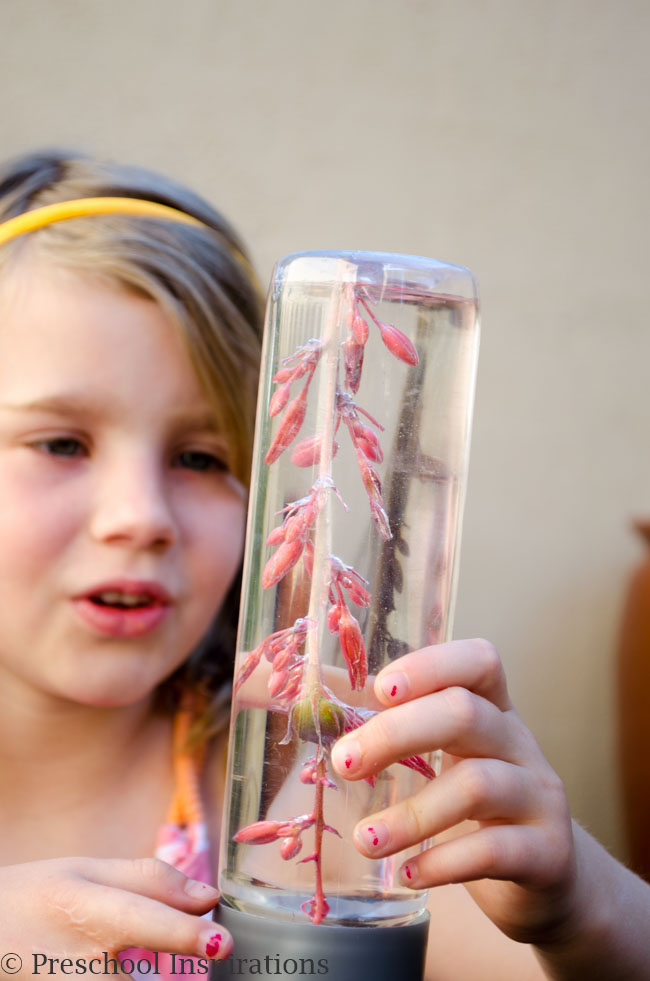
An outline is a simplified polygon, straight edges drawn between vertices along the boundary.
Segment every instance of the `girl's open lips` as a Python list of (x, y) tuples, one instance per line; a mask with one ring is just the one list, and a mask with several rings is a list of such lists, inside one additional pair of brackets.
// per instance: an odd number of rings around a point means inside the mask
[(149, 581), (120, 579), (99, 584), (82, 594), (75, 596), (72, 600), (75, 610), (82, 620), (95, 631), (106, 636), (119, 637), (133, 637), (140, 636), (155, 629), (167, 615), (172, 602), (170, 594), (160, 583)]

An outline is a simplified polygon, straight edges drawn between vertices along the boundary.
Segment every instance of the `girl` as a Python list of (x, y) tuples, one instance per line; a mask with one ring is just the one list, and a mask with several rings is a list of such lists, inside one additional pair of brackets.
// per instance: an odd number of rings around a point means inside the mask
[[(244, 249), (230, 226), (206, 203), (183, 188), (147, 172), (51, 153), (20, 159), (0, 175), (0, 762), (2, 797), (0, 812), (0, 951), (9, 973), (64, 975), (82, 957), (91, 973), (116, 973), (109, 963), (121, 953), (123, 966), (173, 977), (174, 963), (160, 951), (196, 957), (196, 973), (206, 973), (206, 958), (228, 957), (233, 941), (206, 916), (217, 903), (215, 853), (222, 799), (227, 685), (231, 675), (260, 331), (260, 298)], [(498, 655), (486, 641), (448, 643), (404, 657), (376, 677), (377, 698), (398, 686), (391, 707), (336, 745), (332, 761), (343, 777), (354, 780), (405, 756), (441, 747), (451, 754), (448, 769), (415, 798), (372, 818), (372, 841), (361, 823), (357, 846), (366, 855), (389, 854), (436, 834), (436, 845), (409, 866), (411, 886), (433, 886), (429, 979), (650, 978), (641, 927), (648, 910), (647, 890), (570, 821), (563, 787), (511, 705)]]

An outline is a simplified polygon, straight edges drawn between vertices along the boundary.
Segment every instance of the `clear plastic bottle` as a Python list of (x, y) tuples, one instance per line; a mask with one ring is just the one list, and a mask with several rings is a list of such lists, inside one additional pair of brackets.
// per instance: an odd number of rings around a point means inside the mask
[(478, 345), (476, 281), (468, 270), (419, 257), (361, 252), (313, 252), (287, 256), (275, 268), (269, 297), (260, 388), (231, 729), (227, 805), (224, 817), (219, 886), (224, 901), (237, 910), (268, 917), (330, 925), (402, 925), (422, 913), (427, 896), (402, 887), (396, 876), (405, 854), (372, 861), (359, 855), (350, 835), (356, 821), (422, 788), (435, 761), (413, 758), (379, 773), (371, 783), (339, 780), (329, 765), (331, 744), (379, 708), (372, 695), (372, 676), (399, 655), (450, 637)]

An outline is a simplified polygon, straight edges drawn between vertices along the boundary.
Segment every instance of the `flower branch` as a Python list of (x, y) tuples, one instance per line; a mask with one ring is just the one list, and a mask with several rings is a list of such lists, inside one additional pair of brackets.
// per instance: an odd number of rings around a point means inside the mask
[[(302, 765), (299, 781), (314, 788), (313, 811), (283, 821), (259, 820), (235, 833), (235, 843), (257, 845), (279, 841), (282, 859), (293, 859), (301, 852), (303, 832), (314, 829), (314, 849), (302, 862), (313, 861), (316, 867), (314, 895), (301, 906), (313, 923), (321, 923), (330, 910), (322, 886), (322, 839), (324, 830), (341, 837), (324, 819), (324, 790), (337, 788), (327, 774), (327, 758), (332, 745), (340, 736), (360, 726), (376, 713), (343, 703), (323, 684), (320, 648), (325, 629), (336, 636), (348, 673), (351, 690), (362, 691), (367, 684), (368, 666), (362, 630), (349, 605), (365, 609), (372, 603), (368, 582), (354, 568), (332, 554), (330, 506), (333, 492), (341, 500), (333, 480), (332, 465), (340, 447), (336, 437), (342, 425), (348, 433), (367, 497), (371, 518), (384, 542), (392, 538), (377, 467), (384, 460), (379, 434), (385, 428), (355, 401), (362, 379), (365, 349), (373, 326), (390, 353), (410, 366), (418, 363), (417, 351), (409, 338), (393, 325), (381, 322), (369, 305), (374, 302), (364, 287), (344, 286), (340, 305), (333, 304), (323, 340), (310, 340), (284, 359), (272, 382), (277, 386), (269, 402), (268, 417), (281, 419), (264, 459), (272, 466), (297, 438), (306, 417), (310, 385), (318, 367), (320, 375), (319, 398), (320, 413), (316, 433), (301, 439), (293, 448), (290, 461), (298, 468), (318, 467), (318, 475), (307, 494), (282, 509), (283, 521), (270, 532), (265, 544), (274, 550), (262, 568), (262, 588), (276, 587), (300, 560), (311, 583), (308, 616), (297, 619), (292, 626), (269, 635), (252, 651), (247, 653), (235, 680), (236, 693), (265, 657), (273, 667), (267, 684), (272, 704), (287, 713), (287, 731), (281, 743), (289, 743), (294, 737), (316, 746), (316, 754)], [(398, 761), (431, 780), (435, 772), (420, 756)], [(300, 392), (292, 397), (292, 385), (304, 379)], [(347, 330), (343, 342), (338, 341), (339, 323)], [(376, 774), (366, 780), (374, 786)]]

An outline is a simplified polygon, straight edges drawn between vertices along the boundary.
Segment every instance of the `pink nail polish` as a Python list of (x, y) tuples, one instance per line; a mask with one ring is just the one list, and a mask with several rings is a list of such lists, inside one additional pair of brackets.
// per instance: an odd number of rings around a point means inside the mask
[(206, 945), (206, 955), (209, 957), (213, 957), (217, 955), (219, 951), (222, 940), (222, 935), (218, 933), (212, 935)]
[(355, 740), (344, 740), (340, 748), (335, 747), (333, 756), (335, 764), (339, 771), (344, 773), (348, 772), (353, 773), (358, 770), (361, 764), (361, 748), (359, 743)]
[(412, 863), (403, 865), (400, 874), (402, 882), (406, 885), (416, 886), (418, 875), (417, 865)]
[(384, 695), (392, 701), (399, 701), (405, 698), (408, 693), (408, 680), (405, 674), (401, 672), (395, 672), (386, 676), (381, 683), (381, 688)]
[(361, 827), (358, 832), (359, 837), (366, 849), (384, 848), (390, 837), (390, 833), (388, 827), (382, 822), (377, 822), (372, 825)]

